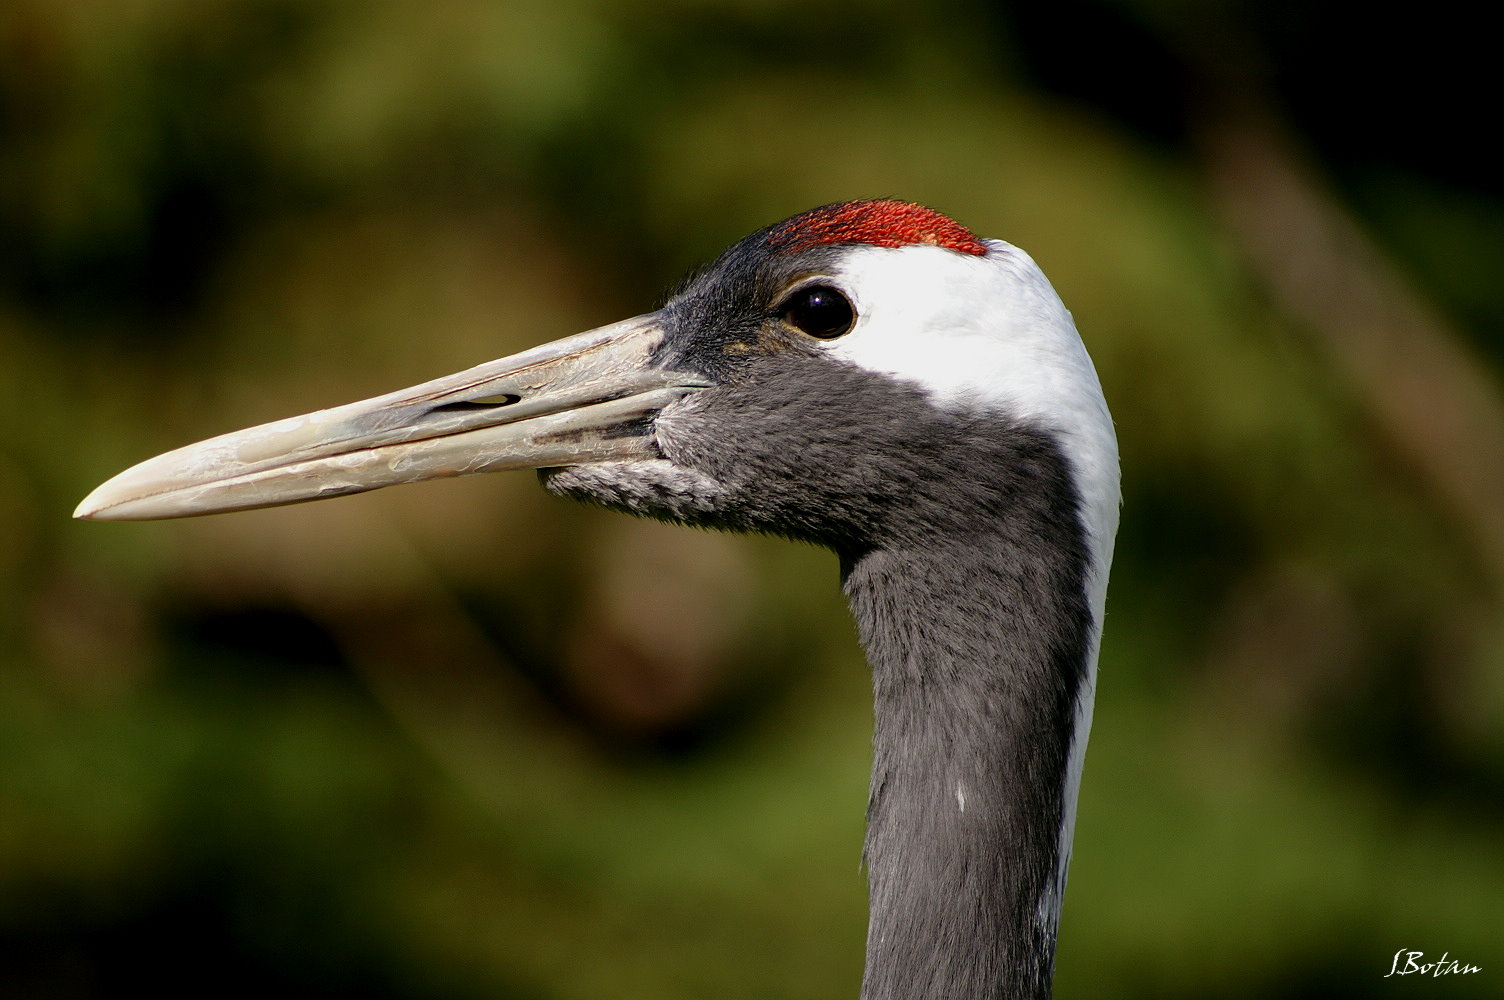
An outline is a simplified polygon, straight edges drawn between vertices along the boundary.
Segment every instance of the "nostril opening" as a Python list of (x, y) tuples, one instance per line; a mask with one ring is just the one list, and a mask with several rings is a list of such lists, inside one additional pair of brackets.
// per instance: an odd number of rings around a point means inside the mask
[(493, 396), (482, 397), (475, 399), (442, 404), (434, 408), (433, 412), (445, 412), (466, 411), (501, 408), (515, 404), (520, 401), (521, 396), (517, 394), (506, 393)]

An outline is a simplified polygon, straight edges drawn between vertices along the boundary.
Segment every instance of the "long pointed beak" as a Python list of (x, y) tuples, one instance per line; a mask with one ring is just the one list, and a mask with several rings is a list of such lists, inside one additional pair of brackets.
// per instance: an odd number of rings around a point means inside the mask
[(397, 392), (227, 434), (163, 454), (128, 469), (94, 490), (76, 509), (74, 517), (99, 520), (141, 520), (179, 517), (279, 505), (367, 491), (394, 484), (476, 473), (658, 457), (651, 430), (652, 418), (667, 404), (710, 383), (695, 375), (663, 369), (651, 361), (664, 336), (656, 314), (649, 314), (564, 339)]

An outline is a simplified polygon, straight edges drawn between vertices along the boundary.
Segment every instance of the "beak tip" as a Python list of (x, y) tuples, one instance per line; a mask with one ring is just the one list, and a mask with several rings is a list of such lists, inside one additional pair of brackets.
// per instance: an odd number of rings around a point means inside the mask
[(100, 520), (104, 505), (96, 498), (100, 490), (96, 489), (78, 503), (72, 514), (73, 518), (79, 520)]
[(131, 489), (132, 481), (127, 478), (132, 470), (106, 481), (86, 496), (73, 511), (72, 517), (77, 520), (100, 521), (146, 520), (170, 515), (154, 509), (161, 505), (152, 503), (154, 498)]
[(81, 501), (72, 513), (73, 519), (90, 521), (111, 520), (122, 519), (111, 510), (109, 502), (99, 496), (101, 489), (96, 489)]

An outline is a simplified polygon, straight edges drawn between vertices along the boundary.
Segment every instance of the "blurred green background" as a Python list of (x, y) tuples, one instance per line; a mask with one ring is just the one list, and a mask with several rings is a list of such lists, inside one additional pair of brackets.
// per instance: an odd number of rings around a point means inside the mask
[[(404, 4), (270, 0), (6, 0), (0, 27), (0, 996), (54, 998), (172, 995), (400, 998), (855, 998), (867, 905), (859, 862), (869, 737), (868, 680), (827, 554), (770, 540), (722, 537), (640, 522), (547, 498), (528, 474), (485, 476), (196, 522), (83, 525), (66, 516), (92, 486), (140, 458), (229, 429), (385, 391), (645, 310), (685, 270), (754, 228), (821, 202), (889, 194), (923, 202), (1029, 250), (1057, 283), (1095, 356), (1121, 432), (1126, 499), (1056, 977), (1062, 998), (1504, 997), (1504, 322), (1504, 223), (1493, 38), (1451, 1), (1382, 13), (1345, 4), (1075, 0), (1054, 4), (577, 0)], [(1402, 947), (1481, 965), (1473, 976), (1382, 978)]]

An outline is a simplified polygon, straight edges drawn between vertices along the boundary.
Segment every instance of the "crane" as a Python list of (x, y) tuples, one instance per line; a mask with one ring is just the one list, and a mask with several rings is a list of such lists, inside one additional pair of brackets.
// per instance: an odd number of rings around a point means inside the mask
[(140, 463), (98, 487), (74, 514), (98, 521), (167, 518), (293, 503), (438, 477), (530, 468), (551, 493), (687, 525), (781, 535), (831, 548), (873, 674), (873, 760), (864, 855), (871, 899), (862, 1000), (1049, 997), (1058, 921), (1067, 872), (1120, 499), (1116, 435), (1095, 370), (1067, 309), (1030, 256), (921, 205), (886, 199), (827, 204), (766, 227), (737, 242), (683, 284), (661, 309), (397, 392), (212, 438)]

